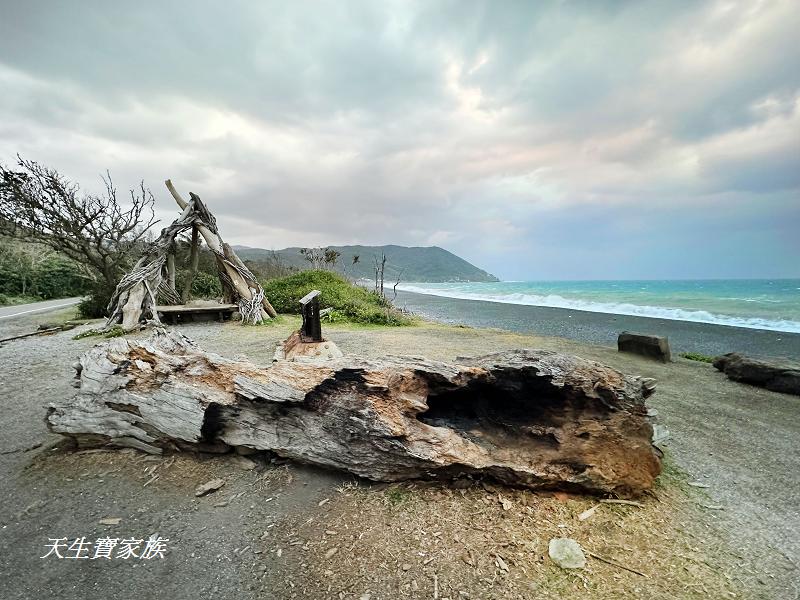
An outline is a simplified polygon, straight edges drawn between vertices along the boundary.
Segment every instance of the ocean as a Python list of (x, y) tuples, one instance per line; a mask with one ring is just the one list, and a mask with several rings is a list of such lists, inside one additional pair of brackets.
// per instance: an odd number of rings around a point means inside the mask
[(397, 289), (418, 293), (459, 299), (577, 310), (590, 312), (703, 323), (772, 331), (800, 333), (800, 279), (749, 280), (734, 279), (730, 280), (714, 280), (572, 281), (510, 281), (494, 283), (401, 283)]

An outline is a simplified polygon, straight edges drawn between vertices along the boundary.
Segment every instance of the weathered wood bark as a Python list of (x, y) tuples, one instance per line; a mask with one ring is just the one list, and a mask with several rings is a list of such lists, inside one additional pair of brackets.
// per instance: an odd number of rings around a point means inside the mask
[(389, 357), (373, 360), (349, 356), (323, 362), (281, 361), (264, 368), (203, 352), (182, 334), (159, 329), (144, 341), (117, 338), (95, 346), (80, 359), (80, 394), (51, 406), (47, 421), (51, 430), (74, 438), (81, 445), (133, 446), (151, 452), (177, 447), (190, 448), (207, 444), (268, 450), (300, 461), (346, 470), (369, 479), (391, 481), (412, 478), (445, 478), (465, 474), (482, 474), (510, 484), (528, 487), (634, 495), (651, 487), (660, 470), (659, 452), (651, 445), (652, 428), (647, 420), (644, 399), (654, 388), (652, 380), (630, 377), (595, 362), (542, 350), (509, 351), (450, 364), (409, 357)]
[(167, 270), (167, 281), (170, 287), (175, 291), (176, 285), (176, 267), (175, 262), (174, 243), (170, 248), (170, 250), (167, 256), (166, 268)]
[[(147, 302), (149, 305), (149, 300), (147, 292), (147, 287), (144, 281), (136, 284), (129, 290), (127, 299), (121, 310), (122, 314), (122, 327), (127, 330), (131, 330), (137, 326), (142, 312), (142, 306)], [(151, 304), (155, 305), (155, 301)]]

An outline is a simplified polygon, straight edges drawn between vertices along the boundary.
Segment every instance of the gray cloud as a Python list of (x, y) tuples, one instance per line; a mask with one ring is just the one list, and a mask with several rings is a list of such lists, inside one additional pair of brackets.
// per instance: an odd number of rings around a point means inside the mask
[[(0, 28), (0, 158), (7, 163), (18, 152), (56, 167), (91, 189), (107, 167), (121, 186), (145, 179), (159, 195), (159, 212), (167, 220), (175, 211), (160, 182), (167, 177), (209, 201), (229, 241), (269, 247), (356, 242), (442, 245), (505, 277), (614, 277), (671, 276), (800, 275), (797, 246), (791, 233), (800, 221), (800, 54), (793, 39), (800, 20), (797, 2), (438, 2), (250, 3), (172, 2), (159, 5), (108, 3), (48, 3), (40, 1), (4, 5)], [(711, 262), (688, 261), (662, 247), (703, 242)]]

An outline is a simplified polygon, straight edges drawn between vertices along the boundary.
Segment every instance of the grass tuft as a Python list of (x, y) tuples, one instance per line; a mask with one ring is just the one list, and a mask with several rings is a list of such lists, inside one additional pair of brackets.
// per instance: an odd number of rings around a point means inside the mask
[(124, 336), (127, 332), (120, 325), (116, 325), (108, 329), (103, 328), (95, 329), (91, 329), (73, 336), (72, 340), (77, 340), (92, 337), (99, 337), (101, 336), (107, 339)]
[(713, 363), (714, 357), (694, 352), (688, 352), (679, 354), (683, 358), (694, 361), (708, 363)]
[(395, 486), (386, 491), (386, 497), (391, 505), (396, 506), (408, 502), (412, 497), (412, 491), (405, 487), (399, 486)]

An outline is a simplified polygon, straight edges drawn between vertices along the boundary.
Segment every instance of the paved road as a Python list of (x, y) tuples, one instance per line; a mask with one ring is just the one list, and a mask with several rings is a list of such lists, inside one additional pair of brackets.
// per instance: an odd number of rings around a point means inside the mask
[(28, 304), (0, 307), (0, 320), (5, 320), (17, 318), (25, 315), (38, 314), (74, 305), (80, 302), (83, 298), (77, 297), (72, 298), (65, 298)]

